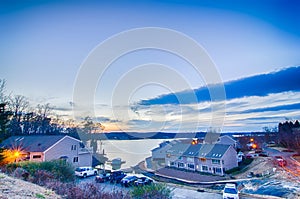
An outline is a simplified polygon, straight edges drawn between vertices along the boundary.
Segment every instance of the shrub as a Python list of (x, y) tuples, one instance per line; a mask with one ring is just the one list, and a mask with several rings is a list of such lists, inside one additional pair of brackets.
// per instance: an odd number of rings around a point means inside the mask
[(131, 195), (133, 198), (140, 199), (168, 199), (172, 198), (171, 195), (171, 189), (169, 188), (164, 184), (157, 184), (157, 183), (155, 184), (142, 186), (134, 187), (135, 188), (131, 191)]
[(242, 165), (248, 165), (252, 163), (253, 162), (253, 158), (247, 158), (249, 159), (245, 159), (242, 163)]
[(74, 169), (72, 165), (64, 161), (60, 160), (55, 160), (47, 162), (42, 162), (41, 165), (41, 169), (43, 170), (50, 171), (54, 175), (56, 179), (58, 179), (63, 182), (67, 182), (74, 181), (75, 179)]
[(235, 167), (231, 169), (225, 171), (226, 174), (232, 174), (233, 173), (241, 170), (241, 167)]
[(17, 178), (24, 179), (22, 180), (27, 180), (29, 175), (29, 174), (25, 169), (21, 168), (20, 169), (19, 167), (14, 170), (16, 171), (13, 171), (12, 175)]
[[(18, 167), (19, 167), (27, 171), (30, 175), (31, 181), (35, 182), (36, 181), (37, 181), (42, 184), (45, 184), (40, 180), (44, 179), (53, 178), (60, 180), (58, 181), (67, 182), (71, 182), (75, 180), (74, 168), (70, 164), (60, 160), (52, 160), (54, 161), (40, 162), (21, 162), (17, 164), (15, 163), (10, 164), (6, 165), (4, 170), (8, 173), (12, 173)], [(33, 179), (36, 178), (38, 179)]]
[(98, 198), (105, 199), (114, 199), (119, 198), (126, 199), (130, 199), (129, 195), (123, 192), (119, 191), (114, 191), (106, 192), (102, 189), (99, 187), (92, 183), (86, 183), (82, 185), (77, 185), (73, 183), (64, 183), (57, 181), (53, 181), (47, 183), (46, 187), (54, 191), (59, 195), (63, 196), (63, 198), (72, 199), (100, 199)]
[(47, 171), (43, 170), (38, 170), (34, 173), (34, 177), (33, 175), (31, 182), (37, 184), (41, 186), (45, 186), (47, 182), (52, 181), (50, 180), (54, 179), (54, 175), (51, 173)]

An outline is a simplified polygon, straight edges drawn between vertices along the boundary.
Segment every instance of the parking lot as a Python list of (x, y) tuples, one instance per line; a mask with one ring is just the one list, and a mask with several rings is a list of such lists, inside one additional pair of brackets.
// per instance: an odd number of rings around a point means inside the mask
[[(222, 194), (203, 192), (198, 192), (195, 190), (185, 188), (177, 186), (169, 185), (168, 186), (172, 191), (172, 198), (177, 199), (191, 198), (192, 199), (200, 198), (213, 199), (222, 199)], [(133, 188), (131, 187), (124, 187), (119, 184), (115, 183), (106, 182), (102, 183), (96, 183), (95, 180), (95, 176), (89, 176), (91, 177), (84, 178), (80, 178), (79, 177), (78, 182), (82, 184), (87, 183), (92, 183), (94, 184), (100, 189), (107, 192), (116, 191), (121, 191), (124, 193), (129, 193), (129, 191)]]

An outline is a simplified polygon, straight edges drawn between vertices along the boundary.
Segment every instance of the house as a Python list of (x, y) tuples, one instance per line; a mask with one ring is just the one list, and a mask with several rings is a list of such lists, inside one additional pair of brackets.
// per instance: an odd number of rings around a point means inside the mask
[(233, 138), (234, 137), (227, 135), (223, 135), (225, 136), (220, 136), (218, 139), (217, 143), (220, 144), (228, 145), (232, 145), (235, 149), (240, 148), (240, 145), (238, 141)]
[(173, 140), (175, 141), (165, 141), (161, 143), (160, 143), (158, 147), (151, 150), (151, 158), (146, 159), (146, 164), (147, 168), (155, 170), (157, 170), (161, 168), (165, 167), (165, 159), (167, 150), (169, 150), (177, 141)]
[(21, 150), (23, 155), (22, 161), (23, 160), (38, 162), (48, 161), (58, 159), (62, 159), (70, 163), (75, 167), (84, 166), (92, 166), (92, 150), (85, 148), (81, 141), (72, 137), (68, 136), (60, 135), (32, 135), (30, 136), (12, 136), (1, 143), (0, 147), (10, 149), (15, 149), (17, 148)]
[(181, 142), (176, 144), (169, 149), (166, 154), (165, 164), (170, 167), (172, 167), (187, 170), (196, 171), (214, 174), (219, 175), (224, 175), (225, 171), (233, 168), (238, 166), (237, 155), (236, 151), (232, 145), (216, 144), (190, 144)]
[(159, 147), (152, 149), (151, 152), (152, 156), (151, 156), (153, 161), (165, 160), (166, 152), (168, 150), (172, 147), (172, 143), (169, 141), (165, 141), (161, 143), (160, 142)]

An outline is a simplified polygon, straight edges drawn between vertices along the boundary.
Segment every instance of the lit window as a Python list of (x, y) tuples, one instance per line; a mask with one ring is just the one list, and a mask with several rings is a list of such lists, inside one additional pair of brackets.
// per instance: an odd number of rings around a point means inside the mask
[(37, 159), (41, 158), (41, 155), (33, 155), (32, 159), (33, 157), (33, 159)]

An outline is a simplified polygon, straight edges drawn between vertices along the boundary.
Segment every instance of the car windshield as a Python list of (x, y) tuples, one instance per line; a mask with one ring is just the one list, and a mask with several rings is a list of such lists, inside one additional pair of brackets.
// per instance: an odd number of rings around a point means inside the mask
[(136, 177), (134, 176), (129, 176), (125, 178), (127, 179), (131, 180), (129, 179), (134, 179)]
[(76, 168), (75, 171), (80, 172), (84, 171), (86, 169), (80, 168)]
[(237, 194), (237, 190), (233, 188), (225, 188), (224, 192), (226, 193), (233, 194)]

